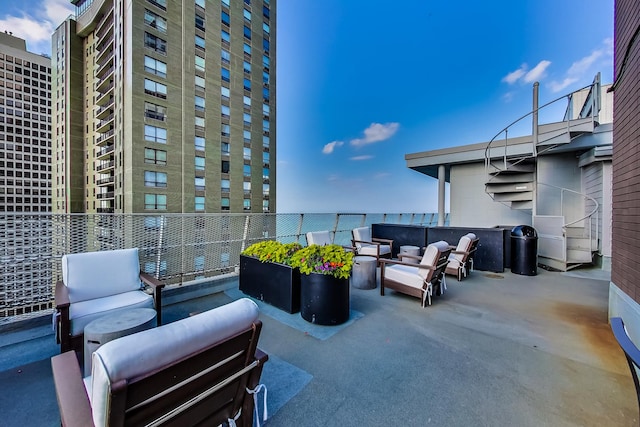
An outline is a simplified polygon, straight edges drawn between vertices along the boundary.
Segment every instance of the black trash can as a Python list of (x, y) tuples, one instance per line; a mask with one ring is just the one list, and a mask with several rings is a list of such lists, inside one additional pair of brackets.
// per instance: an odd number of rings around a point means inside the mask
[(511, 231), (511, 269), (512, 273), (523, 275), (532, 276), (537, 275), (537, 243), (538, 237), (535, 229), (527, 225), (520, 225), (515, 227)]

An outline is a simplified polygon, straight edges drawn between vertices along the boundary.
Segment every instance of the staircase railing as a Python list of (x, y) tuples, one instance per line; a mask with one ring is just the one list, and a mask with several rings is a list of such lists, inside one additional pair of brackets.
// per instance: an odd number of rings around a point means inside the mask
[[(591, 104), (591, 108), (583, 108), (578, 118), (592, 117), (593, 121), (597, 120), (598, 114), (600, 107), (600, 79), (598, 74), (594, 79), (593, 83), (570, 93), (559, 97), (536, 108), (515, 120), (501, 130), (490, 140), (485, 149), (485, 168), (487, 175), (494, 171), (502, 172), (528, 159), (536, 157), (537, 148), (532, 147), (532, 154), (528, 156), (523, 156), (508, 164), (509, 133), (509, 129), (518, 124), (525, 119), (558, 102), (564, 99), (567, 101), (567, 108), (565, 108), (565, 115), (563, 121), (567, 121), (567, 131), (570, 131), (572, 119), (572, 98), (575, 93), (590, 88), (587, 100), (591, 101), (584, 104)], [(502, 148), (502, 152), (501, 156), (503, 164), (502, 168), (497, 167), (491, 160), (499, 156), (493, 155), (493, 148)], [(504, 141), (503, 147), (496, 147), (497, 141)], [(552, 145), (543, 150), (543, 152), (548, 151), (556, 146)], [(498, 139), (503, 133), (505, 139)]]

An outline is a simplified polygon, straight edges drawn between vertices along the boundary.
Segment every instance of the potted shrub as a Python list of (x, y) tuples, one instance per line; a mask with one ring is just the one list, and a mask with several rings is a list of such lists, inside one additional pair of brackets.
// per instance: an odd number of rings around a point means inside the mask
[(291, 256), (290, 265), (300, 271), (301, 298), (300, 311), (302, 318), (312, 323), (323, 325), (336, 325), (346, 322), (349, 318), (350, 305), (349, 288), (349, 279), (353, 263), (353, 253), (344, 249), (342, 246), (333, 244), (323, 246), (313, 245), (300, 249)]
[(240, 265), (239, 288), (243, 293), (272, 305), (289, 313), (295, 313), (300, 311), (300, 275), (297, 269), (293, 268), (289, 265), (292, 254), (302, 247), (297, 243), (290, 243), (284, 244), (274, 240), (269, 240), (256, 243), (245, 249), (240, 256)]

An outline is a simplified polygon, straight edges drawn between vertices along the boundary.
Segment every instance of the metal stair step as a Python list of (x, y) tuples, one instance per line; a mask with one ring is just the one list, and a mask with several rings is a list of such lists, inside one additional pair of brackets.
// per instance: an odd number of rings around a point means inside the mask
[(497, 201), (502, 202), (525, 201), (533, 201), (533, 191), (522, 191), (524, 192), (510, 193), (500, 193), (494, 194), (494, 200)]
[(491, 193), (515, 193), (527, 191), (533, 191), (533, 182), (504, 183), (496, 184), (489, 182), (486, 186), (487, 190)]

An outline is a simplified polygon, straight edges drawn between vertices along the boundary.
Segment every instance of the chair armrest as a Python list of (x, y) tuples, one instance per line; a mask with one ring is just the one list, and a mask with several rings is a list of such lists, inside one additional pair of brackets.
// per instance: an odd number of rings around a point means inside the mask
[(393, 240), (392, 239), (378, 238), (374, 237), (371, 239), (375, 242), (377, 242), (385, 244), (392, 244), (393, 242)]
[(55, 303), (56, 308), (60, 309), (69, 307), (70, 303), (68, 289), (62, 281), (57, 281), (56, 284), (54, 297)]
[(87, 393), (84, 386), (79, 364), (76, 355), (74, 351), (69, 351), (52, 357), (51, 361), (54, 383), (60, 413), (61, 423), (64, 426), (93, 426), (92, 414), (91, 407)]
[(144, 272), (140, 272), (140, 278), (142, 282), (148, 285), (153, 288), (158, 288), (162, 289), (165, 285), (162, 283), (157, 279), (149, 274)]
[(398, 253), (398, 258), (401, 262), (404, 258), (414, 259), (419, 261), (422, 260), (422, 256), (408, 254), (404, 254), (400, 253), (399, 255)]
[(143, 283), (151, 287), (153, 292), (154, 306), (157, 316), (157, 325), (160, 326), (162, 325), (162, 315), (161, 311), (162, 305), (162, 294), (161, 290), (165, 285), (159, 281), (159, 280), (145, 272), (140, 272), (140, 278)]
[[(425, 264), (421, 264), (409, 263), (396, 260), (388, 259), (384, 259), (382, 258), (379, 260), (382, 267), (383, 267), (387, 264), (402, 265), (424, 269), (433, 270), (437, 267), (434, 266), (427, 265)], [(409, 255), (402, 255), (408, 257), (412, 257)]]
[(382, 244), (378, 242), (369, 241), (357, 240), (353, 240), (354, 246), (356, 242), (357, 243), (362, 243), (372, 245), (380, 246)]

